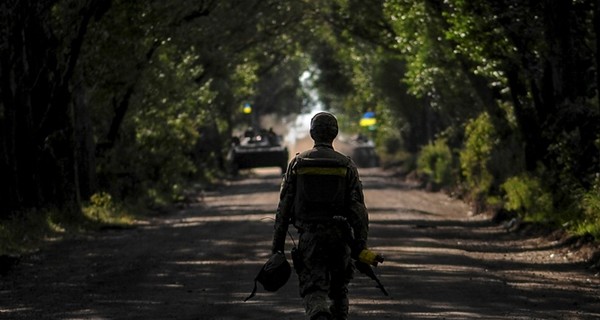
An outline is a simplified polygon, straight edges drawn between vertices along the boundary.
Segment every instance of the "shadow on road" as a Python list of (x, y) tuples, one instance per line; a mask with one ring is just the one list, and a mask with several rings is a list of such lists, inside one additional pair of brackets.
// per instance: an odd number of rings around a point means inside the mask
[[(0, 319), (303, 319), (302, 303), (298, 295), (295, 275), (279, 293), (266, 293), (260, 287), (256, 297), (246, 303), (242, 301), (252, 290), (253, 278), (269, 255), (273, 219), (278, 197), (279, 177), (268, 174), (235, 181), (205, 195), (205, 203), (197, 203), (184, 210), (144, 221), (133, 230), (110, 230), (54, 243), (43, 250), (24, 259), (19, 268), (3, 278), (0, 290)], [(536, 246), (533, 239), (520, 238), (481, 218), (469, 218), (461, 204), (437, 195), (424, 193), (372, 169), (363, 179), (369, 195), (371, 217), (370, 246), (386, 255), (386, 261), (375, 270), (391, 295), (385, 298), (368, 278), (357, 274), (350, 288), (351, 319), (591, 319), (599, 317), (598, 278), (582, 271), (582, 262), (568, 260), (568, 256), (550, 257), (561, 246), (556, 244)]]

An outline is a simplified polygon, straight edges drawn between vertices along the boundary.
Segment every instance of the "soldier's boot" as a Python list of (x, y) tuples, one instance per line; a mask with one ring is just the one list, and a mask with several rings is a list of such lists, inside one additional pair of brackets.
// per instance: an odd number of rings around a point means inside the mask
[(334, 320), (348, 320), (349, 302), (346, 296), (343, 298), (334, 299), (332, 300), (332, 304), (330, 307), (330, 311), (333, 316)]
[(333, 318), (330, 313), (329, 308), (329, 304), (327, 300), (327, 296), (325, 292), (321, 290), (316, 290), (306, 294), (303, 299), (304, 301), (306, 314), (309, 316), (310, 320), (320, 319), (327, 320), (332, 320)]
[(319, 313), (317, 314), (310, 319), (312, 320), (332, 320), (331, 316), (329, 314), (325, 313)]

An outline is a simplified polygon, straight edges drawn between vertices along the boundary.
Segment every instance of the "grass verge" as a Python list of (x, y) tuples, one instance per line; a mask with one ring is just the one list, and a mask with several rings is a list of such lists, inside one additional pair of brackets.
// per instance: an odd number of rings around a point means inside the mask
[(36, 251), (48, 241), (59, 239), (69, 235), (73, 235), (96, 230), (100, 230), (107, 227), (117, 227), (122, 228), (129, 227), (135, 222), (135, 216), (128, 211), (125, 207), (114, 203), (109, 195), (105, 193), (93, 195), (89, 203), (84, 204), (81, 208), (74, 210), (45, 209), (41, 210), (34, 209), (19, 213), (0, 221), (0, 256), (19, 256)]

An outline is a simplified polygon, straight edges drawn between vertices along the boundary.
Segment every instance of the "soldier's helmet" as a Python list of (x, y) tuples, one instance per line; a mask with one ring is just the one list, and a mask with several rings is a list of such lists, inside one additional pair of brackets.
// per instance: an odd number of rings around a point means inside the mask
[(257, 280), (263, 285), (264, 289), (271, 292), (276, 291), (280, 288), (287, 283), (291, 273), (291, 268), (285, 257), (285, 255), (281, 252), (277, 252), (271, 256), (271, 257), (263, 267), (262, 272), (259, 276)]
[(291, 267), (286, 258), (284, 253), (279, 251), (273, 254), (263, 266), (255, 278), (254, 288), (251, 293), (244, 301), (251, 299), (255, 294), (257, 289), (256, 282), (261, 283), (265, 290), (272, 292), (276, 291), (286, 284), (290, 277), (291, 273)]
[(336, 117), (332, 114), (328, 112), (319, 112), (311, 119), (310, 134), (312, 139), (316, 142), (323, 142), (330, 143), (334, 140), (338, 133), (338, 123)]

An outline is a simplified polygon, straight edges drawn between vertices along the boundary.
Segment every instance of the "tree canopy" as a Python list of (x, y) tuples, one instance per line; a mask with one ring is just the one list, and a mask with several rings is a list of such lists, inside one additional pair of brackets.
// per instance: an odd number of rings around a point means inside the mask
[[(307, 110), (310, 100), (300, 76), (308, 74), (325, 108), (339, 113), (345, 130), (363, 130), (356, 124), (364, 111), (376, 112), (379, 125), (371, 134), (384, 153), (408, 152), (415, 155), (442, 142), (453, 152), (454, 184), (468, 186), (473, 200), (493, 203), (480, 197), (505, 196), (502, 185), (524, 175), (545, 181), (556, 207), (584, 219), (600, 219), (595, 195), (600, 188), (600, 121), (599, 82), (600, 8), (594, 0), (525, 1), (359, 0), (278, 1), (274, 0), (131, 1), (121, 0), (7, 0), (0, 3), (0, 168), (3, 217), (37, 207), (77, 208), (97, 192), (107, 192), (120, 199), (135, 198), (161, 204), (179, 197), (190, 181), (211, 180), (225, 171), (224, 157), (233, 131), (255, 123), (268, 114), (280, 120)], [(240, 111), (245, 102), (254, 106), (251, 119)]]

